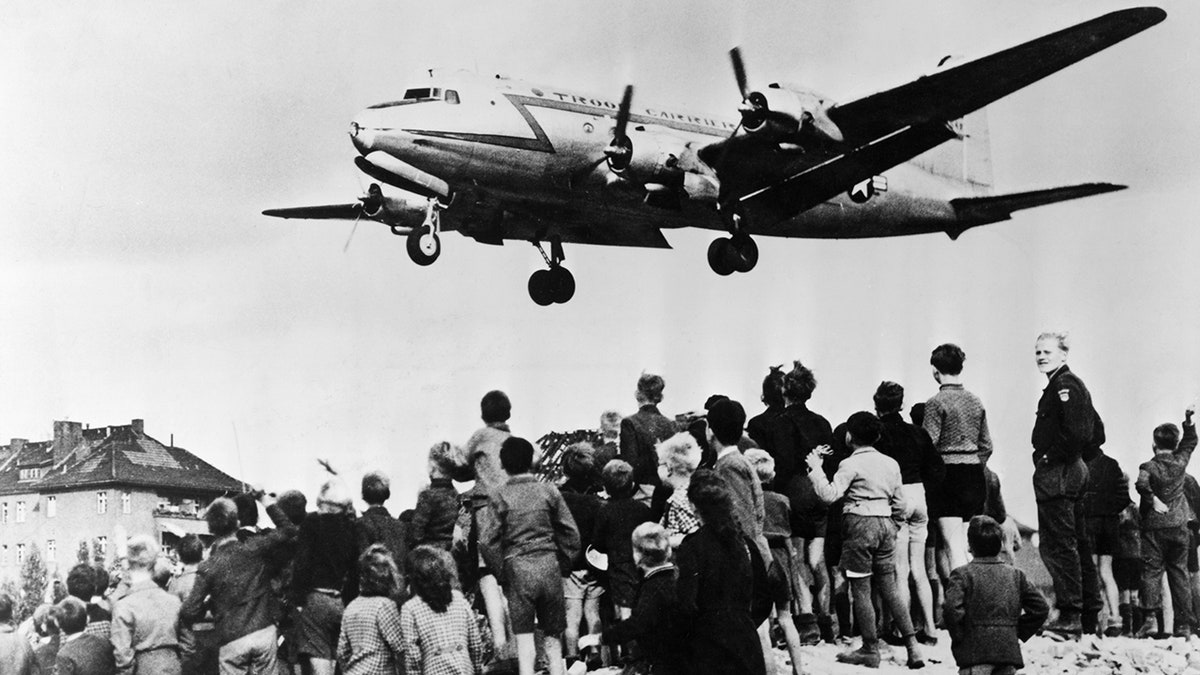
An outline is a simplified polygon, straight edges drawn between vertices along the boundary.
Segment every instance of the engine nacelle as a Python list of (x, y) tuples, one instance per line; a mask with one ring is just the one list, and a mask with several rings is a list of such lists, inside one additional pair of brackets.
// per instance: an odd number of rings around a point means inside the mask
[(743, 111), (743, 125), (747, 132), (774, 136), (785, 137), (796, 134), (820, 137), (833, 141), (842, 141), (842, 133), (828, 116), (827, 110), (831, 103), (818, 93), (804, 89), (773, 83), (766, 90), (752, 92), (747, 99), (749, 106)]
[(631, 177), (642, 183), (657, 183), (675, 186), (681, 182), (684, 171), (684, 162), (694, 152), (678, 139), (651, 133), (635, 133), (630, 138), (632, 145), (632, 155), (628, 166), (617, 173), (624, 177)]
[(423, 224), (427, 214), (427, 205), (423, 203), (418, 203), (404, 199), (385, 195), (380, 195), (377, 199), (363, 199), (363, 212), (366, 216), (390, 226), (393, 230), (405, 233)]

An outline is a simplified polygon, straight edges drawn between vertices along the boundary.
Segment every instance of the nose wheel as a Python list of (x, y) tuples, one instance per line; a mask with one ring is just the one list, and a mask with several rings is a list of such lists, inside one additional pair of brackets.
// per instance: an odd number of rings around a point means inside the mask
[(536, 240), (532, 243), (538, 249), (549, 268), (534, 272), (529, 278), (528, 291), (532, 300), (541, 307), (557, 303), (562, 304), (568, 302), (574, 295), (576, 284), (572, 273), (561, 264), (565, 257), (560, 240), (556, 237), (551, 240), (551, 255), (547, 256), (540, 243)]
[(436, 199), (430, 199), (425, 220), (422, 226), (414, 229), (407, 235), (406, 249), (411, 260), (419, 266), (429, 266), (440, 257), (441, 247), (439, 234), (440, 230), (440, 205)]

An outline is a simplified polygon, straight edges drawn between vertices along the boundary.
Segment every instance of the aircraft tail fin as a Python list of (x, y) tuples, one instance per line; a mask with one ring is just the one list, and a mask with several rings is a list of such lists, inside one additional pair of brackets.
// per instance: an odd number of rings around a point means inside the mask
[(1077, 185), (1002, 195), (951, 199), (950, 203), (956, 213), (958, 221), (954, 227), (947, 230), (947, 234), (954, 240), (968, 229), (981, 225), (1008, 220), (1015, 211), (1111, 192), (1122, 190), (1128, 186), (1105, 183), (1089, 183)]
[[(958, 136), (915, 158), (913, 162), (933, 174), (971, 185), (986, 193), (993, 185), (989, 128), (986, 108), (982, 108), (948, 124)], [(942, 59), (938, 66), (938, 71), (953, 67), (965, 59), (949, 56)]]

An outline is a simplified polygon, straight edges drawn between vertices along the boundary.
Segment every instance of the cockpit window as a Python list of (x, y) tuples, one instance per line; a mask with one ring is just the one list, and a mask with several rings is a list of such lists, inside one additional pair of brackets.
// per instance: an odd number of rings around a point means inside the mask
[(459, 96), (456, 90), (445, 90), (445, 101), (449, 104), (453, 105), (457, 105), (460, 103)]
[(456, 105), (460, 103), (458, 93), (454, 90), (444, 90), (436, 87), (432, 88), (420, 88), (407, 89), (402, 100), (385, 102), (369, 106), (370, 109), (378, 109), (430, 101), (444, 100), (450, 104)]
[(424, 100), (437, 99), (441, 98), (441, 90), (438, 88), (418, 88), (414, 89), (408, 89), (405, 93), (404, 100)]

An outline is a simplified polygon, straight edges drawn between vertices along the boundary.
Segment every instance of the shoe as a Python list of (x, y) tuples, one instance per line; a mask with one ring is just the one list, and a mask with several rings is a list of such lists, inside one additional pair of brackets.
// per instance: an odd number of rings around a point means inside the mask
[(923, 632), (917, 632), (916, 637), (919, 644), (930, 646), (934, 646), (938, 644), (938, 639), (935, 635), (927, 634)]
[(1174, 628), (1173, 637), (1180, 637), (1187, 638), (1192, 632), (1190, 628), (1187, 624), (1177, 624)]
[(835, 644), (835, 635), (833, 627), (833, 616), (826, 614), (817, 614), (817, 625), (821, 641), (830, 644)]
[(1045, 625), (1042, 630), (1045, 633), (1052, 633), (1072, 639), (1076, 639), (1081, 638), (1083, 632), (1079, 614), (1071, 611), (1061, 611), (1055, 620)]
[(879, 668), (881, 659), (880, 655), (877, 649), (868, 649), (865, 645), (857, 650), (842, 652), (837, 655), (836, 661), (853, 665), (858, 665), (870, 668)]
[(925, 668), (925, 663), (918, 653), (913, 652), (909, 654), (907, 661), (907, 668), (913, 670)]
[(793, 616), (793, 621), (799, 635), (801, 645), (806, 646), (811, 646), (819, 644), (821, 640), (821, 635), (818, 627), (816, 614), (811, 613), (805, 613)]
[(1113, 624), (1104, 629), (1103, 636), (1105, 637), (1117, 637), (1123, 634), (1123, 630), (1122, 626)]
[(1139, 639), (1156, 638), (1160, 634), (1159, 623), (1153, 611), (1148, 612), (1143, 609), (1143, 620), (1141, 624), (1134, 633), (1133, 637)]

